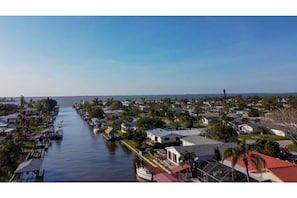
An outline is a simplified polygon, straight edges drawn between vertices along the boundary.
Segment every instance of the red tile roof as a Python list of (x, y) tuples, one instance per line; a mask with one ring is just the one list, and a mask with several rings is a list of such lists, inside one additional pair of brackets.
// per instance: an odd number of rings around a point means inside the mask
[[(266, 167), (263, 169), (267, 169), (280, 168), (286, 167), (297, 166), (294, 164), (289, 162), (276, 158), (265, 155), (257, 152), (251, 151), (249, 151), (248, 155), (255, 154), (260, 155), (266, 162)], [(256, 172), (257, 170), (257, 169), (252, 163), (250, 159), (249, 160), (248, 162), (249, 166), (249, 171), (252, 172)], [(242, 156), (238, 161), (236, 165), (240, 166), (244, 168), (246, 168), (245, 167)], [(226, 159), (227, 161), (232, 162), (232, 157), (230, 157)]]
[(269, 169), (270, 171), (271, 172), (280, 179), (284, 182), (297, 182), (297, 166), (292, 166), (290, 167), (274, 168)]
[(183, 165), (177, 166), (172, 169), (171, 168), (171, 173), (173, 174), (177, 174), (176, 173), (185, 171), (187, 169), (191, 168), (191, 166), (187, 164), (185, 164)]
[(158, 174), (153, 176), (154, 180), (158, 182), (180, 182), (177, 178), (170, 174), (166, 173), (160, 173)]

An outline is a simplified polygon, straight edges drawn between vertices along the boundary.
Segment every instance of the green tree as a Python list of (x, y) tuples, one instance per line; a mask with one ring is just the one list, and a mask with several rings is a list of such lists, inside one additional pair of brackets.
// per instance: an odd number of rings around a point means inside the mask
[(214, 152), (214, 159), (218, 161), (221, 161), (222, 159), (220, 151), (218, 147), (215, 147)]
[(254, 154), (249, 154), (249, 150), (248, 146), (245, 141), (245, 140), (241, 141), (238, 141), (237, 145), (233, 148), (229, 148), (225, 150), (224, 155), (224, 159), (231, 157), (232, 159), (231, 163), (232, 169), (232, 181), (234, 181), (234, 168), (240, 159), (242, 159), (245, 166), (247, 178), (247, 182), (249, 182), (249, 170), (248, 165), (249, 167), (249, 161), (254, 165), (259, 173), (262, 169), (262, 168), (266, 166), (266, 162), (260, 155)]
[(20, 161), (20, 157), (22, 156), (22, 150), (20, 144), (15, 143), (13, 140), (9, 140), (1, 144), (0, 145), (0, 175), (1, 179), (3, 179), (7, 180), (12, 176), (13, 172), (17, 167)]
[(104, 117), (104, 112), (101, 107), (97, 106), (92, 106), (94, 107), (89, 108), (88, 112), (90, 116), (94, 118), (98, 118), (103, 119)]
[(112, 101), (110, 107), (111, 110), (117, 110), (122, 109), (122, 105), (123, 106), (121, 101), (120, 101), (114, 100), (116, 101)]
[(259, 111), (256, 109), (252, 108), (248, 114), (249, 117), (259, 117), (260, 115), (259, 116)]
[(209, 129), (208, 130), (208, 136), (210, 136), (212, 138), (216, 139), (220, 141), (227, 142), (236, 142), (237, 140), (238, 135), (236, 131), (230, 126), (228, 124), (224, 123), (223, 124), (222, 120), (211, 125)]
[(186, 150), (185, 152), (181, 153), (181, 155), (179, 159), (179, 162), (182, 164), (187, 164), (191, 165), (191, 162), (193, 162), (195, 157), (196, 157), (195, 153), (193, 152), (188, 151)]
[(20, 110), (20, 106), (13, 104), (0, 104), (0, 116), (11, 114), (16, 113)]
[(255, 147), (257, 152), (261, 153), (274, 157), (278, 157), (280, 153), (280, 147), (279, 143), (278, 143), (274, 141), (262, 139), (258, 139), (255, 144), (254, 147)]
[(136, 127), (142, 129), (142, 130), (146, 130), (156, 128), (162, 128), (166, 125), (165, 124), (160, 118), (154, 117), (153, 118), (149, 117), (144, 117), (140, 118), (140, 119), (136, 121)]

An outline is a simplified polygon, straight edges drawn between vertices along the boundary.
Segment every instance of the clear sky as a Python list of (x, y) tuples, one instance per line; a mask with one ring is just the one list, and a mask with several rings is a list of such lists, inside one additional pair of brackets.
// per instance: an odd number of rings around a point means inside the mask
[(230, 93), (289, 92), (297, 92), (296, 82), (297, 78), (297, 17), (200, 17), (179, 16), (144, 17), (128, 16), (68, 17), (10, 17), (0, 16), (0, 96), (64, 96), (87, 95), (131, 95), (154, 94), (186, 94), (221, 93), (224, 88)]

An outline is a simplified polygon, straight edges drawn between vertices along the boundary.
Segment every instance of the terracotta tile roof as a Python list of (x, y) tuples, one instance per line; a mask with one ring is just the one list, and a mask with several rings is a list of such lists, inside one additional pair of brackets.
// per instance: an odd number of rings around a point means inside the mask
[(190, 165), (186, 164), (178, 166), (177, 166), (172, 169), (171, 168), (171, 173), (173, 174), (177, 174), (175, 173), (186, 171), (184, 170), (189, 169), (192, 167)]
[[(266, 167), (263, 169), (267, 169), (280, 168), (286, 167), (297, 166), (294, 164), (289, 162), (276, 158), (265, 155), (257, 152), (251, 151), (249, 151), (249, 156), (252, 154), (256, 154), (261, 156), (266, 162)], [(252, 172), (256, 172), (257, 170), (257, 169), (252, 163), (250, 159), (249, 160), (248, 162), (249, 166), (249, 171)], [(238, 161), (236, 165), (240, 166), (244, 168), (246, 168), (245, 167), (242, 156)], [(227, 161), (232, 162), (232, 157), (230, 157), (226, 159)]]
[(271, 172), (280, 179), (284, 182), (297, 182), (297, 166), (290, 166), (292, 167), (287, 167), (273, 168), (269, 169), (270, 171)]
[(166, 173), (160, 173), (158, 174), (153, 176), (154, 180), (158, 182), (180, 182), (177, 178), (170, 174)]

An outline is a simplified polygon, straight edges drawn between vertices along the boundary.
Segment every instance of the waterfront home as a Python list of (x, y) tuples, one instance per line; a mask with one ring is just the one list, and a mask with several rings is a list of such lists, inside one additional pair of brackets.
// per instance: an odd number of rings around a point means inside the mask
[(165, 148), (167, 152), (167, 160), (171, 163), (178, 165), (180, 164), (180, 160), (179, 160), (182, 154), (183, 153), (187, 151), (189, 152), (193, 152), (198, 159), (199, 157), (199, 160), (205, 161), (213, 159), (214, 157), (215, 151), (214, 153), (215, 148), (218, 148), (220, 152), (221, 156), (227, 148), (232, 148), (236, 145), (233, 143), (218, 143), (216, 144), (206, 144), (187, 146), (175, 146), (167, 147)]
[(116, 131), (114, 128), (110, 127), (109, 126), (106, 130), (105, 128), (105, 134), (103, 135), (108, 141), (112, 141), (116, 139), (117, 138)]
[(0, 118), (1, 120), (9, 125), (13, 125), (13, 127), (16, 123), (16, 121), (18, 117), (19, 113), (15, 113), (13, 114), (6, 115), (4, 116), (0, 116)]
[[(257, 152), (251, 151), (247, 154), (249, 155), (256, 154), (261, 156), (266, 162), (266, 166), (262, 168), (263, 169), (259, 172), (258, 173), (257, 169), (253, 164), (250, 157), (248, 157), (248, 170), (251, 178), (253, 178), (258, 181), (262, 181), (283, 182), (297, 182), (297, 165), (286, 161), (259, 153)], [(236, 170), (243, 173), (244, 174), (246, 174), (246, 169), (243, 160), (242, 156), (241, 156), (234, 168)], [(231, 167), (232, 156), (224, 160), (223, 163), (224, 164), (230, 167)]]
[(134, 130), (135, 131), (136, 130), (135, 123), (131, 122), (123, 122), (121, 125), (121, 130), (124, 134), (125, 133), (129, 130)]
[(199, 135), (203, 132), (201, 129), (197, 129), (179, 130), (170, 130), (158, 128), (154, 128), (156, 129), (153, 129), (146, 131), (147, 135), (147, 138), (151, 140), (154, 143), (158, 142), (159, 143), (172, 142), (176, 141), (180, 141), (180, 138), (193, 135)]
[(181, 135), (173, 133), (174, 132), (169, 130), (158, 128), (154, 128), (156, 129), (152, 129), (147, 131), (146, 130), (147, 138), (151, 140), (152, 143), (162, 143), (171, 142), (180, 141)]
[(210, 139), (206, 137), (198, 135), (190, 135), (192, 136), (188, 136), (181, 139), (182, 145), (183, 146), (191, 146), (196, 145), (213, 144), (218, 144), (223, 143), (212, 139)]

